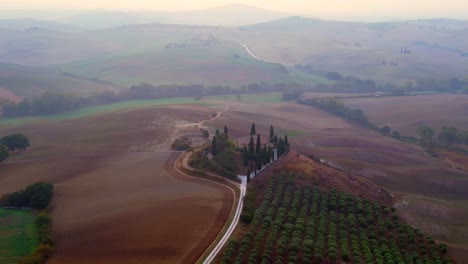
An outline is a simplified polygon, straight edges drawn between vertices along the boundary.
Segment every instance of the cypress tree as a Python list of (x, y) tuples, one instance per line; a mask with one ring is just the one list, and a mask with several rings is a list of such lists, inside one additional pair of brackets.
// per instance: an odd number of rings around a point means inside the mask
[(285, 136), (284, 143), (285, 149), (285, 153), (289, 153), (290, 147), (288, 140), (288, 136), (286, 134)]
[(270, 143), (273, 143), (274, 141), (274, 137), (275, 135), (273, 125), (271, 125), (270, 130), (270, 136), (269, 140), (270, 138)]
[(284, 152), (285, 147), (284, 146), (284, 142), (282, 138), (280, 136), (278, 146), (278, 156), (281, 156)]
[(256, 133), (255, 123), (252, 123), (250, 134), (252, 136), (258, 133)]
[(263, 161), (263, 165), (267, 165), (269, 162), (269, 155), (266, 145), (266, 143), (263, 148), (263, 156), (262, 154)]
[(226, 124), (224, 127), (224, 133), (226, 134), (230, 134), (228, 132), (228, 128)]
[(270, 148), (270, 153), (271, 157), (270, 162), (273, 162), (275, 157), (274, 158), (275, 154), (275, 149), (274, 148)]
[(211, 151), (213, 156), (216, 156), (217, 154), (217, 145), (216, 136), (214, 136), (212, 140), (212, 151)]
[(260, 154), (261, 148), (261, 141), (260, 134), (257, 134), (256, 149), (256, 153), (257, 155)]
[(252, 135), (250, 138), (249, 147), (249, 159), (252, 160), (254, 159), (254, 153), (255, 149), (254, 148), (254, 143)]
[(248, 168), (247, 173), (247, 183), (249, 183), (251, 179), (251, 176), (250, 173), (251, 175), (250, 168)]
[(244, 144), (243, 153), (243, 163), (244, 167), (248, 167), (249, 154), (246, 146)]
[(219, 133), (219, 129), (217, 129), (216, 132), (216, 136), (218, 136), (220, 132)]
[(257, 155), (256, 160), (256, 168), (257, 170), (261, 170), (262, 166), (263, 166), (262, 161), (263, 160), (262, 155)]

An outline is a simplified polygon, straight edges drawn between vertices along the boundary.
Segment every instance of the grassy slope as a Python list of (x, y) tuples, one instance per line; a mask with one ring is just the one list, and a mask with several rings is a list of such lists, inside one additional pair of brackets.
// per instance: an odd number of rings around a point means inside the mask
[(34, 223), (35, 216), (30, 211), (20, 210), (14, 210), (0, 209), (0, 264), (16, 263), (20, 258), (29, 254), (35, 249), (38, 244), (37, 232)]
[[(103, 105), (88, 107), (78, 110), (59, 114), (44, 116), (10, 118), (0, 118), (0, 127), (4, 127), (13, 125), (17, 126), (29, 123), (44, 121), (53, 121), (66, 120), (80, 118), (125, 110), (161, 106), (187, 104), (209, 105), (218, 103), (221, 101), (237, 101), (237, 95), (220, 95), (218, 96), (210, 96), (204, 97), (202, 101), (197, 100), (194, 98), (183, 97), (179, 98), (171, 98), (148, 100), (133, 100)], [(263, 102), (281, 102), (281, 93), (265, 93), (263, 94), (240, 94), (240, 101)]]
[(131, 109), (144, 108), (169, 105), (182, 104), (205, 104), (202, 102), (197, 101), (193, 98), (168, 98), (166, 99), (144, 100), (134, 100), (115, 103), (85, 108), (78, 110), (59, 114), (44, 116), (30, 117), (8, 118), (0, 119), (0, 127), (3, 127), (13, 125), (20, 125), (33, 122), (44, 121), (54, 121), (74, 119), (79, 118), (101, 114)]
[[(93, 58), (64, 65), (61, 69), (81, 76), (94, 77), (123, 85), (129, 86), (143, 82), (154, 84), (194, 84), (239, 86), (250, 83), (263, 81), (272, 83), (279, 82), (327, 82), (322, 78), (313, 75), (297, 73), (293, 75), (283, 69), (280, 65), (256, 61), (249, 57), (240, 45), (222, 40), (218, 40), (209, 46), (190, 46), (183, 48), (167, 48), (159, 46), (153, 47), (135, 52), (122, 53), (112, 57)], [(238, 54), (241, 58), (234, 58), (233, 54)]]
[[(379, 23), (356, 23), (325, 21), (320, 21), (296, 17), (241, 28), (242, 30), (226, 33), (225, 38), (243, 42), (251, 48), (258, 56), (267, 60), (291, 64), (309, 64), (322, 70), (337, 71), (347, 74), (384, 81), (399, 81), (403, 83), (407, 80), (434, 77), (462, 77), (467, 75), (463, 69), (468, 67), (468, 62), (465, 57), (458, 54), (456, 50), (467, 52), (468, 39), (464, 33), (468, 23), (461, 21), (418, 21)], [(397, 67), (381, 64), (384, 60), (398, 63)], [(413, 54), (400, 54), (400, 48), (406, 48), (411, 50)], [(439, 46), (430, 46), (435, 42)]]
[(71, 93), (84, 95), (100, 91), (117, 91), (122, 89), (114, 85), (101, 83), (93, 81), (72, 77), (50, 70), (39, 68), (9, 64), (0, 63), (0, 86), (7, 89), (16, 95), (23, 98), (33, 97), (45, 91), (50, 91)]

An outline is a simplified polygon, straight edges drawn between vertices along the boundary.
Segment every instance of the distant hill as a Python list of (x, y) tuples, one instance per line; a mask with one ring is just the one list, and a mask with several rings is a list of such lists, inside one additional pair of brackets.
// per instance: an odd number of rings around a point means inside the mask
[(282, 12), (274, 11), (243, 4), (232, 4), (228, 5), (194, 11), (178, 13), (173, 14), (170, 22), (181, 24), (204, 25), (229, 26), (237, 26), (269, 21), (275, 19), (290, 16), (290, 14)]
[(260, 57), (265, 60), (294, 65), (307, 65), (309, 69), (314, 69), (324, 71), (336, 71), (346, 75), (350, 75), (377, 80), (381, 82), (393, 82), (404, 83), (421, 79), (444, 78), (464, 78), (468, 76), (468, 21), (444, 19), (367, 23), (332, 21), (319, 20), (301, 17), (291, 17), (282, 19), (240, 27), (238, 32), (222, 35), (226, 38), (244, 43)]
[(93, 30), (129, 25), (150, 23), (161, 22), (170, 22), (171, 18), (171, 14), (163, 12), (136, 12), (114, 11), (95, 11), (91, 12), (83, 12), (79, 14), (74, 15), (68, 18), (64, 19), (64, 22), (75, 25), (84, 28)]
[(83, 28), (94, 30), (128, 25), (152, 23), (180, 24), (191, 25), (222, 26), (237, 26), (269, 21), (280, 18), (290, 16), (288, 13), (273, 11), (242, 4), (231, 4), (217, 7), (198, 10), (181, 12), (133, 11), (89, 11), (71, 15), (60, 19), (61, 22), (74, 25)]
[(289, 17), (276, 20), (240, 27), (241, 30), (276, 31), (299, 31), (308, 29), (310, 27), (316, 26), (320, 24), (321, 20), (317, 19), (300, 17), (301, 16), (295, 16), (293, 17)]
[[(186, 84), (227, 85), (237, 86), (252, 82), (323, 82), (317, 77), (316, 72), (335, 72), (378, 81), (405, 84), (422, 79), (464, 78), (468, 76), (468, 22), (442, 19), (371, 23), (363, 23), (320, 20), (296, 16), (278, 19), (268, 22), (256, 22), (249, 26), (230, 27), (148, 23), (74, 32), (44, 30), (0, 29), (0, 62), (34, 66), (48, 67), (88, 78), (95, 78), (126, 86), (147, 82), (153, 84)], [(235, 5), (225, 9), (230, 11), (241, 10), (265, 12), (249, 6)], [(224, 10), (220, 8), (194, 12), (199, 14)], [(294, 69), (288, 65), (306, 66)]]
[(23, 30), (28, 31), (47, 30), (56, 31), (73, 32), (80, 31), (83, 29), (73, 25), (67, 24), (50, 21), (31, 19), (0, 19), (0, 29), (4, 29)]
[(41, 28), (28, 30), (20, 29), (22, 30), (4, 29), (0, 29), (0, 62), (6, 62), (27, 65), (42, 65), (63, 63), (69, 61), (91, 57), (118, 50), (120, 47), (117, 43), (105, 40), (98, 36), (94, 36), (86, 32), (65, 32), (46, 30)]
[(89, 94), (100, 91), (117, 91), (123, 88), (97, 80), (90, 80), (46, 69), (9, 64), (0, 63), (0, 99), (9, 99), (28, 98), (36, 96), (46, 91), (50, 91), (83, 95)]

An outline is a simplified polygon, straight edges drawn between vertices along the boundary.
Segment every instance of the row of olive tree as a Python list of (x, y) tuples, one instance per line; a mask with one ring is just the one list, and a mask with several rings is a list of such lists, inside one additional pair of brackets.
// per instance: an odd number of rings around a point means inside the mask
[(437, 245), (432, 237), (425, 237), (421, 231), (403, 223), (395, 213), (395, 209), (336, 190), (324, 191), (318, 186), (312, 187), (296, 184), (294, 179), (289, 176), (272, 177), (260, 205), (253, 212), (250, 204), (254, 204), (249, 200), (248, 211), (244, 211), (242, 220), (250, 227), (240, 240), (231, 240), (220, 263), (337, 263), (341, 262), (362, 263), (452, 263), (447, 254), (447, 247), (444, 243)]

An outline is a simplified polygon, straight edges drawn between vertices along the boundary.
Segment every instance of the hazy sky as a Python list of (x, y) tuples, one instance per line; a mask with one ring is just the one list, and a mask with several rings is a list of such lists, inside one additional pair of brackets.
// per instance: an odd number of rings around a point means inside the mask
[(421, 17), (442, 17), (461, 18), (468, 19), (468, 0), (365, 0), (250, 0), (176, 0), (0, 0), (0, 10), (25, 9), (119, 9), (148, 10), (174, 11), (200, 9), (224, 5), (235, 2), (253, 5), (259, 7), (299, 14), (310, 14), (330, 16), (340, 15), (351, 16), (369, 16), (402, 17), (416, 18)]

